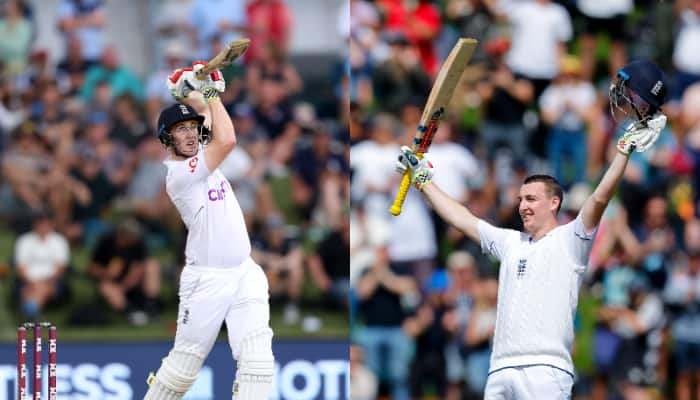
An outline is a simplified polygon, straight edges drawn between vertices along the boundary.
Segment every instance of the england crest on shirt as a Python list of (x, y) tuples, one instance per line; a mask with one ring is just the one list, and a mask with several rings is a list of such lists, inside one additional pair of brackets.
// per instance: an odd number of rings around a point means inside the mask
[(518, 260), (517, 278), (523, 278), (525, 274), (527, 265), (527, 259), (522, 258)]

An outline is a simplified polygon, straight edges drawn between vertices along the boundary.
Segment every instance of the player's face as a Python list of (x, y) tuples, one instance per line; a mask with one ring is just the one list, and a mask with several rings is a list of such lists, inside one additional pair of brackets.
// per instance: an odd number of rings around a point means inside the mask
[(545, 183), (540, 182), (532, 182), (521, 186), (519, 197), (519, 213), (522, 219), (525, 232), (532, 234), (541, 228), (556, 214), (557, 204), (555, 198), (550, 196), (547, 191)]
[(192, 120), (190, 121), (183, 121), (176, 124), (171, 128), (171, 132), (173, 139), (173, 145), (178, 153), (188, 157), (194, 156), (197, 152), (198, 146), (198, 139), (200, 127), (197, 121)]

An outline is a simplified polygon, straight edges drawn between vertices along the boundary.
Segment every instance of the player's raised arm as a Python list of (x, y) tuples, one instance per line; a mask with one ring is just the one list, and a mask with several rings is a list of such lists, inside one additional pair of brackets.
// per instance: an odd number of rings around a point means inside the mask
[(211, 171), (217, 168), (233, 149), (236, 143), (236, 135), (231, 119), (219, 97), (219, 93), (225, 92), (225, 81), (220, 71), (216, 70), (211, 73), (201, 80), (196, 78), (196, 72), (207, 64), (203, 62), (195, 62), (192, 68), (183, 70), (182, 76), (171, 75), (168, 82), (169, 89), (175, 98), (195, 109), (198, 114), (205, 116), (205, 125), (210, 124), (211, 140), (204, 149), (207, 168)]
[(637, 61), (627, 65), (617, 73), (617, 80), (610, 88), (610, 102), (613, 119), (619, 112), (636, 121), (628, 125), (623, 135), (619, 138), (616, 146), (618, 151), (603, 178), (593, 193), (584, 204), (581, 212), (584, 226), (587, 230), (597, 226), (606, 207), (622, 179), (629, 157), (633, 151), (643, 152), (650, 148), (657, 140), (667, 121), (667, 117), (660, 112), (661, 106), (664, 102), (666, 91), (663, 74), (654, 64), (644, 61)]
[(411, 172), (411, 181), (426, 197), (441, 218), (464, 233), (471, 239), (477, 243), (480, 243), (480, 238), (478, 230), (478, 225), (479, 219), (470, 212), (467, 208), (457, 201), (451, 198), (446, 194), (436, 185), (432, 183), (433, 167), (426, 158), (419, 160), (407, 146), (402, 146), (402, 152), (396, 165), (397, 172), (402, 174), (409, 168)]

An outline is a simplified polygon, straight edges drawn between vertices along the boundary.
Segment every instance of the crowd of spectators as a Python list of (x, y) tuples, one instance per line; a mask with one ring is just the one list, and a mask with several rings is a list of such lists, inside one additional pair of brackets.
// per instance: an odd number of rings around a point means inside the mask
[[(238, 146), (220, 167), (233, 186), (242, 207), (254, 247), (254, 257), (269, 275), (273, 309), (284, 309), (284, 322), (296, 325), (304, 315), (303, 300), (331, 306), (341, 315), (347, 312), (348, 251), (349, 155), (347, 113), (343, 109), (347, 79), (330, 66), (320, 72), (328, 89), (323, 93), (305, 92), (304, 76), (291, 61), (289, 44), (295, 21), (289, 6), (281, 0), (185, 0), (154, 2), (157, 32), (150, 44), (162, 54), (147, 76), (139, 76), (131, 66), (123, 63), (106, 28), (111, 19), (105, 0), (60, 0), (55, 11), (55, 28), (65, 44), (64, 59), (51, 61), (46, 50), (33, 45), (37, 35), (35, 11), (27, 1), (5, 0), (0, 21), (0, 210), (3, 232), (15, 238), (13, 252), (2, 261), (10, 264), (14, 281), (7, 285), (21, 320), (40, 318), (46, 306), (65, 307), (77, 280), (90, 282), (90, 308), (79, 306), (69, 321), (95, 324), (105, 312), (126, 315), (133, 324), (146, 324), (177, 300), (162, 296), (161, 288), (167, 280), (175, 286), (184, 261), (185, 228), (165, 192), (165, 149), (156, 138), (155, 127), (159, 112), (173, 101), (164, 81), (174, 68), (185, 66), (197, 59), (209, 59), (231, 40), (248, 35), (253, 41), (243, 61), (223, 69), (228, 91), (221, 95), (237, 130)], [(327, 57), (342, 66), (344, 53), (340, 49)], [(317, 291), (301, 291), (306, 280)]]
[(393, 169), (401, 145), (411, 143), (427, 96), (441, 64), (458, 37), (474, 37), (480, 43), (454, 94), (451, 104), (427, 156), (435, 167), (435, 181), (446, 192), (493, 225), (522, 230), (516, 195), (526, 175), (544, 172), (556, 177), (566, 189), (560, 222), (574, 219), (614, 152), (614, 143), (626, 121), (613, 120), (608, 109), (608, 88), (618, 69), (631, 60), (648, 59), (663, 67), (671, 95), (663, 110), (671, 121), (652, 151), (633, 154), (619, 192), (603, 216), (586, 273), (576, 325), (574, 399), (691, 399), (700, 397), (700, 272), (700, 60), (697, 56), (700, 0), (652, 1), (486, 0), (351, 0), (350, 70), (351, 218), (351, 380), (353, 399), (481, 398), (487, 374), (490, 343), (494, 329), (498, 268), (475, 244), (437, 218), (416, 190), (410, 190), (400, 217), (387, 213), (400, 179)]

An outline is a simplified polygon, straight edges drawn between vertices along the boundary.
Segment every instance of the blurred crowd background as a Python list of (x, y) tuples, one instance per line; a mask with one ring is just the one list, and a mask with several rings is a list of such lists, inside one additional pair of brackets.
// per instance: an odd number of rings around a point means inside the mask
[[(254, 249), (253, 257), (263, 266), (271, 283), (273, 326), (278, 336), (303, 331), (347, 338), (347, 310), (349, 238), (347, 233), (349, 210), (348, 80), (346, 63), (349, 22), (348, 1), (324, 1), (312, 12), (302, 12), (309, 2), (269, 0), (173, 0), (129, 1), (75, 0), (38, 1), (2, 0), (0, 31), (0, 217), (0, 309), (16, 321), (49, 319), (61, 327), (63, 341), (85, 326), (102, 326), (111, 332), (125, 326), (123, 339), (138, 326), (145, 329), (140, 337), (172, 337), (175, 318), (177, 280), (184, 262), (185, 228), (165, 192), (165, 150), (154, 135), (159, 112), (173, 101), (165, 85), (165, 78), (176, 68), (214, 57), (230, 40), (248, 36), (252, 43), (242, 61), (223, 69), (228, 90), (221, 96), (235, 125), (239, 145), (219, 168), (231, 182), (243, 210)], [(325, 35), (316, 50), (311, 52), (298, 32), (308, 33), (310, 26)]]
[(700, 0), (655, 1), (611, 0), (507, 0), (351, 0), (350, 54), (351, 234), (351, 386), (354, 399), (480, 399), (486, 380), (495, 318), (498, 266), (460, 233), (437, 218), (415, 189), (411, 190), (399, 218), (387, 213), (400, 178), (393, 170), (400, 145), (411, 143), (424, 104), (440, 66), (458, 37), (473, 37), (480, 41), (427, 156), (436, 168), (434, 181), (449, 195), (465, 204), (475, 215), (503, 228), (523, 229), (517, 210), (517, 192), (527, 174), (549, 173), (566, 187), (561, 223), (574, 218), (615, 152), (615, 141), (626, 122), (611, 119), (607, 98), (611, 77), (630, 60), (649, 59), (665, 70), (670, 98), (663, 110), (671, 121), (652, 151), (632, 155), (619, 191), (603, 217), (589, 263), (577, 313), (574, 357), (577, 370), (574, 399), (700, 399), (700, 132)]

